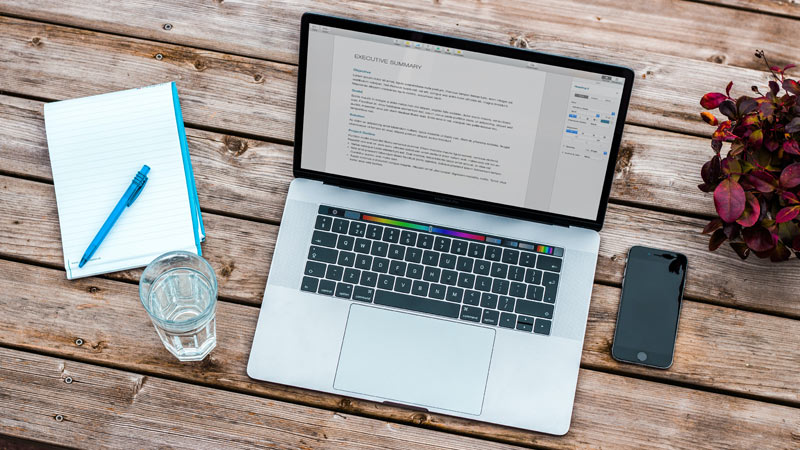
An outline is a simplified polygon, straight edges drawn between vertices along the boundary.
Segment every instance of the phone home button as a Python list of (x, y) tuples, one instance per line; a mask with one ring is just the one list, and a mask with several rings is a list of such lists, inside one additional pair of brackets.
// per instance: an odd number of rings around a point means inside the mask
[(647, 354), (644, 352), (638, 352), (637, 357), (638, 360), (643, 362), (644, 361), (647, 359)]

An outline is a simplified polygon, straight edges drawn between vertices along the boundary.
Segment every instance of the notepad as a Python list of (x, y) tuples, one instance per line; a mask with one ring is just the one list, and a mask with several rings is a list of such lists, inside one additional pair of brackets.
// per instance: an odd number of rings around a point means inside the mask
[[(183, 250), (201, 254), (200, 243), (205, 236), (175, 82), (106, 94), (45, 104), (44, 109), (45, 125), (57, 203), (66, 275), (71, 279), (145, 266), (156, 257), (169, 251)], [(92, 257), (82, 269), (78, 267), (81, 257), (143, 164), (151, 168), (148, 181), (137, 200), (125, 210)]]

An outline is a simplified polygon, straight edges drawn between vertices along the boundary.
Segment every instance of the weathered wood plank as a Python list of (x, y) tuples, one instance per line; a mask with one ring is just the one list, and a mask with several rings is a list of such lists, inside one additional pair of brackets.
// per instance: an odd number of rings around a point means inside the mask
[[(769, 50), (777, 60), (787, 60), (798, 57), (791, 43), (800, 26), (791, 20), (678, 0), (638, 2), (555, 0), (521, 0), (513, 2), (490, 2), (450, 1), (445, 3), (414, 0), (398, 3), (378, 0), (322, 3), (309, 1), (210, 2), (199, 9), (192, 0), (125, 2), (110, 9), (106, 4), (88, 1), (77, 2), (6, 0), (0, 7), (0, 12), (57, 23), (296, 64), (299, 16), (306, 11), (315, 11), (408, 27), (424, 29), (506, 44), (522, 34), (527, 39), (653, 52), (736, 66), (762, 69), (759, 61), (753, 58), (749, 47), (758, 42), (770, 42)], [(725, 4), (797, 14), (798, 8), (785, 2), (770, 0), (720, 0)]]
[[(287, 141), (293, 139), (295, 66), (158, 43), (9, 18), (0, 16), (0, 45), (9, 57), (0, 66), (0, 78), (4, 80), (3, 91), (55, 100), (95, 94), (177, 79), (186, 123)], [(721, 88), (730, 80), (736, 80), (737, 89), (765, 83), (768, 75), (764, 72), (642, 51), (598, 48), (520, 36), (516, 44), (545, 51), (627, 65), (637, 72), (629, 116), (630, 123), (709, 136), (713, 130), (699, 119), (699, 98), (711, 89)], [(160, 61), (154, 57), (158, 54), (164, 56)], [(75, 70), (62, 70), (66, 65)]]
[(706, 4), (732, 7), (744, 11), (751, 11), (794, 18), (800, 18), (800, 3), (796, 0), (698, 0)]
[(404, 425), (229, 392), (8, 349), (0, 349), (0, 396), (3, 400), (3, 413), (0, 419), (0, 431), (15, 436), (37, 439), (84, 448), (105, 448), (123, 445), (129, 448), (305, 448), (338, 449), (344, 444), (351, 448), (391, 448), (458, 449), (511, 448), (505, 445)]
[[(292, 149), (287, 146), (186, 128), (202, 207), (215, 211), (224, 211), (235, 203), (235, 214), (276, 222), (280, 220), (286, 190), (291, 179)], [(697, 189), (700, 167), (711, 155), (708, 139), (695, 137), (631, 125), (626, 125), (611, 196), (616, 200), (698, 214), (714, 214), (712, 198)], [(45, 136), (41, 102), (0, 95), (0, 168), (8, 174), (52, 180)]]
[[(769, 406), (763, 403), (585, 370), (581, 371), (571, 432), (562, 440), (508, 428), (408, 410), (252, 380), (247, 377), (245, 369), (258, 312), (254, 307), (220, 302), (218, 312), (218, 346), (203, 363), (180, 363), (164, 350), (136, 297), (136, 286), (97, 278), (66, 281), (58, 271), (0, 260), (0, 293), (0, 312), (10, 319), (0, 322), (0, 343), (16, 347), (150, 375), (174, 378), (282, 400), (374, 416), (515, 443), (565, 447), (580, 445), (609, 445), (690, 447), (700, 439), (712, 446), (729, 439), (742, 446), (754, 439), (765, 439), (763, 443), (780, 447), (789, 445), (799, 417), (795, 408)], [(683, 313), (675, 363), (668, 372), (613, 363), (608, 356), (607, 341), (619, 291), (614, 288), (597, 286), (595, 291), (584, 354), (584, 364), (654, 377), (694, 383), (792, 402), (798, 401), (798, 389), (793, 379), (793, 368), (798, 357), (798, 344), (785, 336), (797, 336), (799, 322), (687, 301)], [(656, 435), (662, 440), (658, 443), (647, 442)], [(74, 342), (80, 337), (84, 342), (80, 347)]]
[[(596, 280), (609, 283), (620, 284), (628, 249), (633, 245), (647, 245), (684, 252), (690, 261), (686, 287), (686, 295), (719, 304), (800, 317), (800, 304), (787, 293), (800, 289), (800, 280), (796, 275), (799, 262), (795, 259), (779, 264), (753, 258), (742, 262), (729, 247), (724, 247), (715, 252), (707, 252), (707, 237), (699, 232), (705, 224), (704, 220), (611, 204), (602, 235)], [(0, 254), (60, 267), (63, 262), (55, 201), (51, 185), (0, 176)], [(252, 303), (260, 301), (277, 230), (274, 226), (249, 221), (205, 214), (208, 237), (203, 253), (219, 273), (228, 274), (236, 280), (222, 280), (220, 294)], [(128, 279), (138, 279), (138, 271), (109, 275)], [(224, 210), (236, 213), (239, 201), (225, 205)], [(762, 280), (764, 272), (770, 274), (770, 282), (751, 283), (746, 280)]]

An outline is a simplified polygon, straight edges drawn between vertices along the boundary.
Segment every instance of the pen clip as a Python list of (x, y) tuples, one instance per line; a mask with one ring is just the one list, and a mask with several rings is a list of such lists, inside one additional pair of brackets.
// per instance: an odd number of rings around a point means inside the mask
[(148, 178), (145, 174), (140, 171), (137, 174), (133, 182), (136, 184), (136, 188), (125, 205), (129, 208), (142, 192), (143, 188), (148, 180)]

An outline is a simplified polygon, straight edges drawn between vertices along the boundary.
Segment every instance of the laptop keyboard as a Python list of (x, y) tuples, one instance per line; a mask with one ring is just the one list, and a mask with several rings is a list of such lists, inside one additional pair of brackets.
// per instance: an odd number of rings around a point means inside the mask
[(366, 214), (322, 205), (319, 209), (300, 288), (304, 291), (472, 322), (546, 335), (550, 334), (564, 250), (560, 248), (490, 236)]

